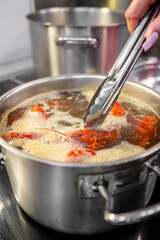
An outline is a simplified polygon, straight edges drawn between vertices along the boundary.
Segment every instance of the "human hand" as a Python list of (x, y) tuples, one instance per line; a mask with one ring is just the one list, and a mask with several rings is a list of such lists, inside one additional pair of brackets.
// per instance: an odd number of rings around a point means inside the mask
[[(157, 0), (133, 0), (129, 7), (126, 11), (125, 16), (127, 21), (127, 25), (130, 33), (132, 33), (135, 28), (138, 24), (139, 21), (144, 14), (148, 9), (150, 5), (154, 3)], [(160, 37), (160, 15), (156, 17), (149, 26), (146, 33), (146, 39), (147, 39), (153, 34), (151, 33), (157, 32)]]

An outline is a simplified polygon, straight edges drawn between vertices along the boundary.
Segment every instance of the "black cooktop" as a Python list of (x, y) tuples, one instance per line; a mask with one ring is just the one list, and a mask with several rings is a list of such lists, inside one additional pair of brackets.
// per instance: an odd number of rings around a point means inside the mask
[[(96, 235), (83, 236), (79, 235), (74, 235), (66, 234), (54, 231), (43, 226), (39, 224), (30, 218), (20, 207), (16, 201), (13, 194), (3, 160), (1, 158), (0, 163), (0, 240), (53, 240), (74, 239), (79, 239), (88, 240), (95, 239), (118, 240), (160, 240), (160, 217), (155, 218), (141, 223), (118, 228), (109, 232), (104, 233)], [(13, 79), (7, 79), (3, 81), (0, 81), (0, 95), (14, 87), (25, 82), (29, 80), (33, 80), (35, 77), (34, 73), (30, 72), (19, 76)], [(154, 193), (150, 202), (151, 205), (156, 202), (160, 202), (160, 180), (158, 179)]]

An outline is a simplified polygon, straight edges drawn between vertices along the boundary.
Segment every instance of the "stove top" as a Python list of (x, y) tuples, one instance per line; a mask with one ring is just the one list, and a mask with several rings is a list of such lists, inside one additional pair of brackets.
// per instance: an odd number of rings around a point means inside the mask
[[(160, 217), (155, 218), (141, 223), (118, 228), (109, 232), (101, 234), (84, 236), (78, 235), (74, 235), (66, 234), (54, 231), (43, 226), (39, 224), (30, 218), (20, 207), (16, 201), (13, 194), (8, 177), (4, 162), (2, 158), (0, 158), (0, 240), (62, 240), (67, 238), (70, 239), (80, 239), (87, 240), (100, 238), (104, 239), (115, 240), (160, 240)], [(31, 71), (20, 73), (18, 75), (10, 77), (0, 80), (0, 95), (9, 90), (23, 83), (37, 78), (32, 70)], [(158, 179), (154, 193), (150, 202), (151, 205), (156, 202), (160, 202), (160, 180)]]

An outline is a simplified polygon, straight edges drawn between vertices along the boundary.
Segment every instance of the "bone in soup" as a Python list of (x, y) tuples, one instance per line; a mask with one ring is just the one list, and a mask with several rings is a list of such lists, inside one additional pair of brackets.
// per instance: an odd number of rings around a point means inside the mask
[(147, 104), (136, 99), (122, 92), (114, 106), (102, 125), (96, 128), (84, 128), (83, 116), (90, 100), (94, 93), (95, 89), (71, 89), (69, 90), (54, 91), (37, 95), (22, 102), (13, 108), (8, 110), (2, 117), (0, 128), (1, 136), (11, 145), (26, 153), (43, 158), (61, 162), (82, 163), (88, 163), (112, 161), (132, 156), (142, 152), (159, 142), (160, 128), (159, 119), (154, 111)]

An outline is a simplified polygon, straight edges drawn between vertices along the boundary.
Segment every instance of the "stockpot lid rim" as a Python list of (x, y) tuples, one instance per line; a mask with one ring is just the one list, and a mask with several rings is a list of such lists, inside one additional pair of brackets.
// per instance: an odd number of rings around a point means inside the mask
[(36, 14), (38, 17), (38, 15), (47, 13), (51, 12), (50, 13), (57, 11), (65, 11), (73, 9), (70, 7), (54, 7), (52, 8), (48, 8), (37, 10), (34, 12), (27, 14), (26, 17), (29, 21), (36, 23), (37, 23), (40, 25), (48, 27), (61, 27), (78, 28), (85, 28), (89, 27), (94, 28), (106, 28), (110, 27), (127, 25), (125, 18), (125, 12), (122, 10), (116, 10), (110, 9), (106, 7), (74, 7), (75, 10), (88, 10), (86, 9), (93, 10), (103, 10), (109, 13), (109, 12), (121, 15), (121, 16), (123, 15), (125, 20), (113, 23), (96, 25), (97, 24), (89, 25), (83, 25), (65, 24), (55, 24), (48, 21), (46, 21), (42, 22), (36, 19), (35, 18)]

